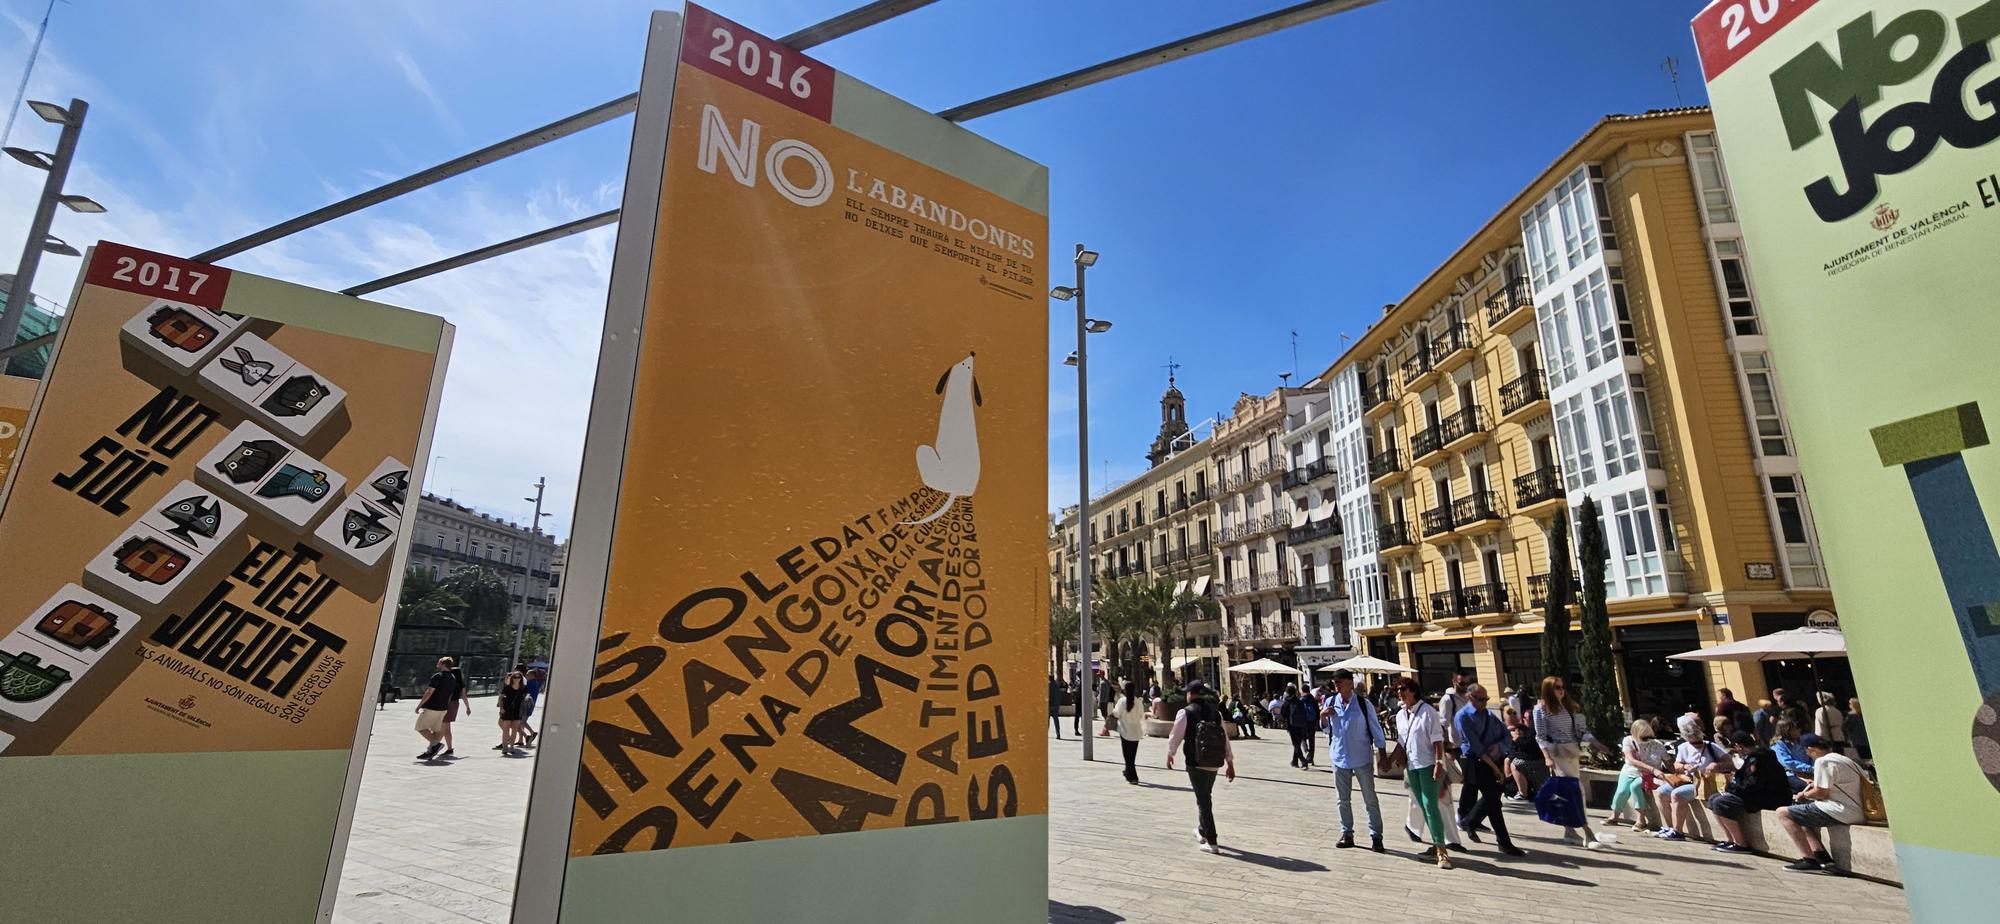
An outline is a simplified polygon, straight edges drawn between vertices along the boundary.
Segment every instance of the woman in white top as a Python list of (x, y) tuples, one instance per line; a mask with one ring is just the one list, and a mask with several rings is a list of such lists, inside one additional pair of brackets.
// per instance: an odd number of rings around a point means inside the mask
[(1832, 743), (1834, 753), (1847, 753), (1849, 743), (1845, 730), (1845, 715), (1837, 708), (1835, 695), (1828, 692), (1819, 692), (1816, 698), (1820, 704), (1814, 715), (1814, 733)]
[(1139, 781), (1135, 765), (1135, 760), (1139, 744), (1145, 736), (1144, 724), (1145, 710), (1143, 701), (1138, 697), (1136, 681), (1126, 679), (1122, 686), (1121, 695), (1114, 707), (1113, 715), (1118, 731), (1125, 764), (1125, 778), (1129, 784), (1137, 785)]
[(1438, 798), (1439, 789), (1448, 778), (1445, 760), (1445, 738), (1438, 712), (1421, 698), (1420, 689), (1414, 679), (1404, 677), (1397, 680), (1395, 689), (1403, 706), (1396, 715), (1397, 736), (1407, 760), (1405, 781), (1412, 804), (1421, 810), (1430, 834), (1432, 846), (1429, 853), (1441, 869), (1451, 869), (1444, 826), (1444, 816)]
[(1581, 716), (1578, 702), (1568, 693), (1565, 679), (1548, 675), (1541, 683), (1540, 700), (1533, 710), (1533, 722), (1536, 740), (1551, 774), (1536, 795), (1538, 815), (1545, 822), (1564, 826), (1564, 841), (1578, 841), (1587, 849), (1600, 849), (1604, 843), (1589, 827), (1580, 781), (1580, 754), (1585, 745), (1604, 750)]

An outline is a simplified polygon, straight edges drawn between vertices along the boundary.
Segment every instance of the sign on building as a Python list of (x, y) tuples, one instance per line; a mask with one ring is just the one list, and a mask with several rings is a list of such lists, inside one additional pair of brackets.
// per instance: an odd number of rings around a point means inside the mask
[(330, 907), (370, 718), (379, 654), (409, 532), (403, 524), (414, 460), (425, 457), (451, 331), (442, 319), (106, 242), (89, 253), (0, 511), (0, 814), (12, 834), (0, 841), (7, 919), (120, 920), (136, 914), (215, 920), (308, 920)]
[(684, 16), (654, 15), (591, 423), (517, 906), (517, 921), (642, 920), (669, 906), (688, 920), (1032, 920), (1046, 914), (1046, 754), (1039, 731), (1045, 699), (1046, 169), (693, 4)]
[(1993, 536), (2000, 509), (2000, 446), (1992, 446), (1986, 417), (2000, 418), (2000, 379), (1991, 360), (2000, 335), (1992, 294), (2000, 285), (1994, 242), (2000, 239), (2000, 72), (1993, 65), (2000, 14), (1997, 0), (1717, 0), (1693, 21), (1736, 199), (1775, 364), (1784, 371), (1788, 414), (1828, 561), (1912, 911), (1920, 921), (1962, 921), (1992, 917), (1988, 885), (2000, 873), (2000, 714), (2000, 555)]

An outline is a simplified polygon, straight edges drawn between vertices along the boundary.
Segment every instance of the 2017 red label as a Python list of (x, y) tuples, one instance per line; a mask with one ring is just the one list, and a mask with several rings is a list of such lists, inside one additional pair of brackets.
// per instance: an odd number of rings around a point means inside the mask
[(97, 244), (86, 274), (86, 283), (162, 298), (202, 307), (221, 309), (231, 272), (224, 268), (157, 253), (107, 241)]

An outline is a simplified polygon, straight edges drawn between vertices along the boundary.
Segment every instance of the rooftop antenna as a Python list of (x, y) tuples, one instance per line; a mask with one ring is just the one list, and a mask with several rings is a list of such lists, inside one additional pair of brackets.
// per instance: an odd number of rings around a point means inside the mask
[(1295, 329), (1290, 331), (1290, 336), (1292, 355), (1292, 374), (1296, 375), (1298, 370), (1298, 333)]
[(1661, 64), (1661, 69), (1669, 78), (1674, 90), (1677, 106), (1684, 105), (1678, 81), (1677, 59), (1668, 55)]
[(11, 131), (20, 108), (49, 25), (56, 0), (50, 0), (29, 53), (26, 66), (14, 100), (8, 111), (8, 115), (4, 130), (0, 128), (0, 144), (4, 144), (11, 136)]

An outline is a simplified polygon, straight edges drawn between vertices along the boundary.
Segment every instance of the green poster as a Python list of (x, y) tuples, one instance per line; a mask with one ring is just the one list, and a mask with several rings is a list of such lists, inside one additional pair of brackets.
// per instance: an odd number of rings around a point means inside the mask
[(2000, 424), (2000, 315), (1994, 303), (2000, 288), (2000, 68), (1993, 61), (2000, 0), (1717, 0), (1693, 22), (1771, 347), (1787, 386), (1786, 407), (1829, 564), (1912, 910), (1922, 921), (1990, 920), (1990, 884), (2000, 878), (2000, 583), (1995, 523), (2000, 521), (2000, 448), (1989, 439), (1987, 417)]

